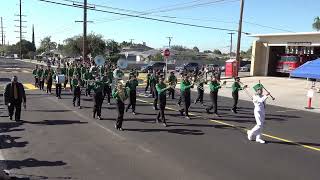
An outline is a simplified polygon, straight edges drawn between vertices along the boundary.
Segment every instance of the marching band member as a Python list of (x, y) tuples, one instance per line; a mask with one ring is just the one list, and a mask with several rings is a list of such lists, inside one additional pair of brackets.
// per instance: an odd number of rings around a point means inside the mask
[(256, 124), (251, 130), (247, 131), (248, 139), (251, 141), (255, 137), (256, 142), (263, 143), (265, 143), (265, 141), (261, 139), (262, 129), (263, 131), (263, 126), (265, 119), (265, 102), (268, 97), (269, 94), (270, 96), (270, 92), (265, 95), (263, 95), (263, 85), (259, 83), (260, 84), (257, 84), (253, 87), (256, 92), (257, 93), (253, 96), (254, 110), (254, 114), (256, 122)]
[(68, 82), (68, 78), (66, 77), (68, 77), (67, 72), (67, 70), (68, 72), (67, 67), (65, 63), (63, 63), (63, 67), (61, 68), (61, 72), (64, 76), (65, 74), (64, 88), (65, 90), (66, 88), (66, 86)]
[(94, 79), (92, 73), (88, 71), (90, 70), (88, 69), (85, 70), (87, 71), (83, 74), (82, 78), (85, 82), (85, 90), (86, 88), (85, 92), (85, 96), (90, 96), (91, 94), (92, 85), (88, 82)]
[(52, 94), (51, 89), (52, 91), (52, 84), (54, 72), (52, 68), (51, 70), (51, 66), (50, 63), (47, 67), (47, 68), (44, 73), (44, 78), (46, 79), (47, 85), (47, 91), (46, 89), (47, 93), (48, 93)]
[(154, 69), (153, 73), (150, 78), (150, 87), (152, 95), (153, 99), (154, 97), (153, 108), (154, 110), (158, 110), (157, 104), (158, 100), (158, 94), (156, 90), (156, 85), (158, 82), (158, 75)]
[(201, 105), (205, 105), (203, 103), (204, 87), (204, 83), (205, 84), (207, 83), (203, 76), (203, 74), (199, 75), (199, 76), (196, 81), (197, 81), (197, 94), (198, 94), (197, 98), (194, 102), (195, 105), (198, 101), (199, 103), (200, 101)]
[(181, 115), (183, 115), (183, 113), (185, 113), (185, 117), (186, 119), (190, 119), (188, 112), (191, 102), (191, 93), (190, 89), (193, 88), (193, 84), (189, 81), (189, 76), (185, 75), (182, 81), (181, 82), (180, 86), (181, 98), (181, 102), (182, 102), (184, 106), (179, 110)]
[(39, 87), (39, 79), (38, 72), (39, 70), (38, 65), (35, 65), (35, 68), (32, 72), (32, 73), (34, 77), (35, 83), (35, 87)]
[(145, 89), (145, 93), (146, 93), (150, 85), (150, 82), (151, 72), (149, 69), (146, 77), (147, 79), (147, 83)]
[(152, 94), (152, 97), (155, 98), (155, 92), (154, 94), (155, 88), (156, 83), (157, 85), (156, 72), (154, 69), (153, 72), (150, 76), (149, 80), (150, 90), (150, 94)]
[(43, 65), (40, 65), (40, 68), (37, 73), (39, 78), (39, 89), (44, 91), (44, 72)]
[(173, 71), (171, 71), (169, 76), (168, 78), (169, 86), (174, 87), (172, 88), (168, 89), (169, 93), (169, 97), (171, 96), (172, 99), (175, 99), (175, 91), (174, 86), (175, 87), (177, 83), (177, 79), (176, 76), (175, 76)]
[(136, 89), (138, 85), (138, 80), (137, 80), (135, 75), (133, 75), (129, 78), (131, 79), (126, 83), (125, 87), (129, 89), (129, 103), (126, 109), (126, 112), (128, 112), (128, 110), (131, 106), (132, 107), (132, 111), (133, 115), (135, 115), (136, 99)]
[(97, 115), (99, 120), (102, 120), (101, 115), (101, 110), (103, 102), (104, 97), (103, 93), (104, 89), (104, 86), (99, 76), (96, 76), (96, 80), (93, 87), (94, 93), (93, 99), (94, 99), (93, 117), (94, 119), (96, 116)]
[(172, 88), (171, 86), (167, 87), (166, 88), (166, 84), (164, 82), (164, 78), (162, 75), (159, 79), (159, 83), (156, 86), (157, 91), (159, 96), (159, 109), (160, 107), (156, 120), (157, 124), (160, 120), (160, 117), (162, 122), (165, 127), (167, 126), (166, 122), (165, 115), (164, 111), (166, 106), (166, 91)]
[(70, 83), (71, 84), (73, 85), (71, 86), (73, 89), (72, 88), (73, 92), (73, 105), (75, 108), (75, 103), (77, 99), (77, 105), (80, 110), (81, 108), (80, 103), (81, 97), (80, 99), (81, 95), (81, 87), (80, 89), (81, 84), (81, 80), (80, 76), (78, 76), (74, 75), (74, 77)]
[(232, 86), (232, 91), (233, 103), (234, 101), (233, 106), (231, 110), (233, 113), (237, 113), (237, 108), (239, 93), (240, 90), (242, 90), (248, 86), (246, 85), (242, 87), (241, 87), (240, 83), (240, 79), (239, 77), (235, 77), (234, 79), (235, 81)]
[[(70, 83), (70, 89), (71, 93), (73, 89), (72, 84), (73, 83), (71, 83), (74, 76), (74, 70), (75, 72), (74, 64), (71, 64), (68, 68), (68, 80)], [(77, 77), (76, 75), (75, 77)]]
[(59, 99), (61, 99), (61, 92), (62, 86), (60, 81), (59, 83), (59, 75), (63, 74), (62, 73), (62, 71), (60, 67), (60, 65), (59, 63), (54, 74), (54, 76), (56, 84), (56, 97)]
[(124, 88), (122, 83), (120, 82), (119, 81), (112, 93), (112, 97), (116, 99), (117, 103), (117, 110), (118, 116), (116, 121), (115, 128), (118, 130), (123, 131), (122, 126), (124, 113), (125, 107), (124, 101), (128, 98), (128, 93), (126, 88)]
[(76, 63), (76, 67), (74, 72), (74, 74), (75, 72), (77, 77), (79, 75), (81, 78), (81, 73), (82, 63), (81, 65), (77, 64)]
[(112, 92), (111, 87), (112, 79), (110, 82), (109, 72), (107, 71), (105, 71), (103, 78), (102, 76), (102, 81), (104, 85), (104, 96), (107, 96), (108, 105), (110, 105), (111, 95)]
[(212, 104), (208, 107), (206, 108), (206, 112), (209, 113), (210, 113), (210, 110), (214, 109), (214, 115), (218, 117), (219, 117), (218, 112), (217, 104), (218, 92), (221, 87), (219, 82), (218, 81), (215, 76), (212, 76), (211, 78), (211, 82), (209, 83), (210, 95), (211, 100)]

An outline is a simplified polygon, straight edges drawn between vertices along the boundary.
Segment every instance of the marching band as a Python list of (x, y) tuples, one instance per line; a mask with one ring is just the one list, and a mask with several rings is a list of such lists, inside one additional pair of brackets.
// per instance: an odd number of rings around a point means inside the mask
[[(80, 103), (81, 99), (81, 89), (85, 89), (85, 95), (91, 97), (91, 91), (93, 91), (93, 118), (102, 119), (101, 110), (104, 98), (106, 98), (109, 106), (111, 102), (111, 97), (115, 99), (118, 114), (115, 125), (116, 130), (123, 130), (122, 126), (124, 118), (124, 112), (128, 112), (131, 107), (134, 116), (136, 112), (137, 88), (140, 84), (137, 78), (140, 74), (133, 68), (129, 73), (129, 79), (125, 83), (123, 80), (124, 76), (123, 67), (111, 65), (97, 65), (93, 62), (91, 66), (89, 64), (67, 63), (61, 68), (59, 63), (56, 70), (53, 70), (49, 63), (45, 71), (42, 64), (40, 67), (36, 66), (32, 73), (35, 80), (35, 86), (42, 90), (44, 89), (44, 82), (46, 82), (47, 92), (51, 94), (51, 87), (53, 82), (55, 82), (56, 88), (56, 97), (61, 100), (61, 93), (62, 83), (66, 89), (69, 82), (70, 88), (73, 95), (72, 103), (81, 109)], [(205, 71), (195, 71), (193, 72), (186, 72), (182, 73), (182, 79), (180, 83), (180, 98), (178, 101), (180, 108), (180, 115), (190, 120), (189, 111), (191, 103), (191, 89), (197, 86), (197, 96), (193, 103), (200, 103), (204, 107), (204, 94), (205, 90), (204, 84), (208, 84), (211, 102), (209, 106), (205, 107), (205, 112), (209, 113), (213, 110), (214, 115), (218, 117), (218, 92), (226, 83), (226, 81), (222, 82), (214, 74), (208, 83)], [(175, 91), (178, 81), (173, 71), (168, 77), (167, 86), (164, 76), (158, 71), (153, 70), (152, 74), (149, 70), (146, 77), (146, 87), (143, 89), (146, 95), (150, 95), (154, 98), (153, 105), (154, 110), (158, 111), (156, 119), (156, 123), (161, 122), (167, 128), (167, 123), (165, 118), (166, 100), (167, 96), (175, 100)], [(253, 129), (247, 132), (249, 141), (255, 138), (258, 143), (265, 143), (261, 138), (261, 134), (265, 117), (264, 113), (265, 101), (270, 93), (263, 95), (264, 86), (260, 83), (253, 87), (256, 93), (253, 97), (246, 91), (247, 85), (241, 84), (240, 78), (235, 77), (232, 87), (233, 105), (231, 109), (232, 113), (237, 113), (237, 107), (239, 96), (239, 91), (245, 90), (252, 100), (254, 104), (254, 114), (257, 124)], [(129, 99), (129, 103), (125, 106), (126, 99)], [(150, 86), (149, 94), (146, 93)]]

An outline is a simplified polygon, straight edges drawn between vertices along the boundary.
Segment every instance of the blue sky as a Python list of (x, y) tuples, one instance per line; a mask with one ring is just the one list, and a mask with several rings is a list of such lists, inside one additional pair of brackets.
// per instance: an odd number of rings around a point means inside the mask
[[(225, 31), (212, 30), (164, 23), (141, 19), (133, 18), (125, 18), (115, 15), (92, 11), (88, 11), (88, 19), (95, 22), (88, 24), (88, 32), (92, 32), (103, 35), (105, 39), (113, 39), (117, 41), (128, 41), (133, 38), (135, 43), (140, 43), (144, 41), (150, 46), (156, 48), (161, 48), (168, 44), (167, 36), (173, 36), (172, 45), (183, 45), (191, 48), (197, 46), (202, 50), (219, 48), (224, 51), (228, 51), (228, 47), (230, 43), (230, 35)], [(205, 6), (195, 7), (195, 4), (217, 1), (218, 0), (199, 0), (193, 3), (189, 3), (196, 0), (164, 0), (160, 1), (148, 0), (88, 0), (89, 3), (139, 11), (145, 11), (156, 8), (172, 6), (181, 3), (186, 3), (182, 6), (193, 6), (193, 8), (189, 8), (164, 12), (157, 12), (147, 16), (162, 19), (167, 19), (159, 16), (164, 16), (177, 17), (169, 20), (221, 28), (233, 29), (237, 29), (237, 22), (239, 18), (239, 9), (240, 1), (234, 0), (226, 0), (222, 2), (209, 4)], [(315, 17), (320, 15), (319, 10), (319, 0), (245, 0), (244, 17), (244, 21), (296, 32), (304, 32), (313, 31), (311, 25)], [(76, 20), (82, 20), (82, 10), (77, 8), (67, 7), (41, 2), (37, 0), (24, 0), (23, 5), (23, 14), (28, 15), (24, 18), (26, 27), (24, 35), (26, 39), (31, 41), (31, 33), (32, 23), (35, 27), (36, 43), (38, 45), (43, 37), (47, 36), (51, 36), (54, 41), (62, 43), (64, 39), (82, 33), (82, 24), (73, 22)], [(0, 14), (3, 18), (7, 39), (11, 44), (17, 42), (18, 33), (13, 32), (18, 28), (13, 27), (18, 23), (13, 20), (18, 18), (13, 16), (19, 12), (18, 0), (0, 0), (3, 1), (0, 7)], [(248, 23), (243, 23), (243, 31), (255, 34), (265, 33), (286, 32), (282, 31), (253, 25)], [(247, 49), (252, 44), (253, 38), (244, 36), (242, 40), (242, 49)], [(51, 0), (57, 2), (70, 3), (63, 0)], [(235, 48), (236, 42), (236, 36), (234, 36), (234, 41), (233, 45)], [(101, 9), (115, 11), (113, 10), (96, 7), (97, 9)]]

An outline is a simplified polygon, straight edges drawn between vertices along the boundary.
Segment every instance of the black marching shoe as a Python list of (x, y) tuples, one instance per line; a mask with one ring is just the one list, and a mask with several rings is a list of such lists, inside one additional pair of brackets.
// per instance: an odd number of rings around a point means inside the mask
[(12, 120), (12, 116), (9, 116), (9, 119)]
[(122, 127), (119, 128), (120, 131), (124, 131)]
[(208, 109), (206, 109), (206, 113), (209, 114), (210, 114), (210, 110)]
[(102, 120), (102, 117), (100, 116), (98, 116), (98, 120)]
[(167, 124), (165, 123), (162, 124), (164, 125), (162, 126), (167, 127)]

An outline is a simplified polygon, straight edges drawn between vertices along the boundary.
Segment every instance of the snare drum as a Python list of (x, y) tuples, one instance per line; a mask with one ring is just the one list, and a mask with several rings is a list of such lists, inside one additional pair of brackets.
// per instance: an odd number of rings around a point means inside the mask
[(65, 83), (66, 77), (65, 79), (65, 75), (61, 74), (56, 76), (56, 80), (57, 84), (61, 84)]

